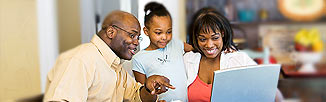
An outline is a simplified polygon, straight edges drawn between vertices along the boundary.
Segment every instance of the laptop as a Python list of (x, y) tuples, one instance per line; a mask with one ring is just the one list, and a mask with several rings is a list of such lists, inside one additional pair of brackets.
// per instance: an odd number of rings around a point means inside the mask
[(234, 68), (223, 70), (215, 71), (214, 74), (214, 79), (212, 88), (211, 101), (212, 102), (274, 102), (276, 93), (280, 70), (281, 65), (279, 64), (270, 64), (268, 65), (261, 65), (242, 67), (238, 68)]

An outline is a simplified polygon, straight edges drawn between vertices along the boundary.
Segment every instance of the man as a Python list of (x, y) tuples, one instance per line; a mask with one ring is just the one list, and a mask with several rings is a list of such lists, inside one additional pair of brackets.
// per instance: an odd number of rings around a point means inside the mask
[(167, 91), (166, 87), (174, 89), (174, 87), (169, 84), (169, 79), (162, 76), (155, 75), (148, 78), (143, 86), (135, 81), (121, 66), (120, 62), (120, 58), (123, 59), (130, 60), (135, 53), (136, 47), (139, 43), (138, 41), (140, 33), (140, 25), (136, 17), (128, 13), (120, 11), (114, 11), (106, 17), (103, 23), (101, 31), (93, 37), (90, 43), (83, 44), (60, 55), (53, 69), (48, 74), (48, 78), (44, 101), (52, 101), (87, 102), (104, 102), (141, 101), (152, 101), (156, 99), (156, 95)]

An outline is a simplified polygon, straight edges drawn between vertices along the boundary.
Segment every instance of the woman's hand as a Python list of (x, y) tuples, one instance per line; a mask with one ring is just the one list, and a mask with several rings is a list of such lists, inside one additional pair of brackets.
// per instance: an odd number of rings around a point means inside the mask
[[(238, 51), (233, 49), (236, 49), (234, 48), (225, 48), (227, 49), (223, 52), (226, 53), (232, 53)], [(232, 47), (233, 47), (233, 46), (232, 45)]]

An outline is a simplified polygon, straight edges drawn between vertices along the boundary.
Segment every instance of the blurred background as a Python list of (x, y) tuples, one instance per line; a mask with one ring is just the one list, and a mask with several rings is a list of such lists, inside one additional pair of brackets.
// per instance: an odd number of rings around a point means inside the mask
[[(278, 86), (285, 98), (285, 102), (326, 102), (326, 61), (325, 57), (326, 23), (326, 0), (0, 0), (0, 102), (6, 101), (25, 100), (36, 98), (40, 98), (45, 89), (45, 84), (47, 72), (51, 69), (55, 62), (56, 58), (59, 54), (80, 44), (89, 42), (91, 38), (99, 29), (103, 20), (108, 13), (114, 10), (122, 10), (131, 13), (137, 17), (143, 28), (144, 16), (144, 5), (151, 1), (156, 1), (164, 4), (171, 14), (173, 21), (173, 38), (177, 38), (187, 42), (187, 33), (189, 22), (196, 11), (203, 7), (213, 7), (226, 16), (230, 21), (234, 31), (234, 41), (241, 50), (245, 52), (259, 64), (266, 64), (277, 63), (282, 64), (280, 78)], [(140, 44), (139, 49), (143, 49), (149, 45), (149, 39), (142, 33), (143, 40)], [(127, 60), (123, 67), (130, 71), (131, 65)]]

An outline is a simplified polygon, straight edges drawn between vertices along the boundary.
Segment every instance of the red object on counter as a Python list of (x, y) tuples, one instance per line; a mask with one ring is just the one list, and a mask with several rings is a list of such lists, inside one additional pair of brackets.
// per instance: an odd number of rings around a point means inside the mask
[[(255, 58), (254, 61), (258, 64), (263, 64), (264, 62), (263, 58)], [(269, 61), (270, 64), (276, 64), (277, 63), (276, 59), (272, 56), (270, 56)]]
[(312, 47), (310, 46), (305, 46), (301, 44), (297, 43), (295, 43), (295, 50), (301, 52), (311, 52), (312, 51)]

